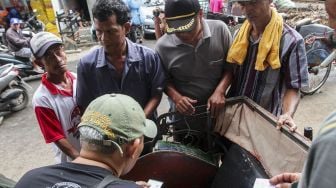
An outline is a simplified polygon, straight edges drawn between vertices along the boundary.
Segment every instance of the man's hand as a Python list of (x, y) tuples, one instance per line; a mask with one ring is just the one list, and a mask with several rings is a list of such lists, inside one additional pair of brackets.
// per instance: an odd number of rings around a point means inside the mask
[(224, 94), (215, 91), (208, 100), (207, 105), (207, 110), (210, 110), (211, 116), (212, 117), (216, 117), (218, 116), (220, 111), (224, 108), (225, 101), (225, 97)]
[(182, 96), (179, 98), (175, 101), (174, 100), (176, 107), (177, 111), (182, 114), (185, 115), (193, 115), (191, 114), (195, 113), (195, 109), (193, 105), (197, 103), (197, 100), (192, 99), (185, 96)]
[(295, 132), (295, 131), (297, 128), (296, 124), (294, 122), (293, 118), (287, 113), (280, 115), (278, 120), (277, 123), (277, 129), (280, 129), (283, 125), (287, 124), (290, 128), (290, 131)]
[(151, 185), (144, 181), (136, 181), (136, 184), (143, 188), (150, 188)]
[(299, 180), (301, 177), (301, 173), (285, 173), (278, 175), (271, 178), (270, 180), (270, 184), (275, 185), (276, 185), (277, 188), (290, 188), (292, 183), (299, 181)]

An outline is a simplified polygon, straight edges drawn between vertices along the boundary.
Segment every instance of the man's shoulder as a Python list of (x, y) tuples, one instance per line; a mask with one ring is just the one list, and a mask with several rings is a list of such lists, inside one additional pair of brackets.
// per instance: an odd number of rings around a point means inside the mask
[[(333, 136), (335, 139), (336, 141), (336, 111), (335, 111), (327, 117), (321, 125), (318, 136), (326, 134), (330, 135), (334, 135)], [(335, 143), (336, 145), (336, 142)]]
[(10, 28), (6, 31), (6, 35), (10, 36), (9, 37), (16, 33), (12, 28)]
[(104, 50), (102, 46), (97, 45), (97, 46), (92, 47), (80, 60), (81, 62), (85, 64), (96, 63), (100, 53), (102, 53), (102, 50)]
[(41, 83), (36, 90), (33, 95), (32, 102), (33, 106), (39, 105), (44, 103), (47, 99), (47, 98), (51, 98), (51, 94), (47, 88)]
[(219, 20), (207, 19), (205, 19), (205, 23), (209, 25), (209, 27), (225, 27), (226, 25), (223, 21)]
[(27, 172), (21, 177), (16, 186), (17, 187), (32, 187), (29, 185), (34, 185), (32, 184), (37, 183), (38, 179), (45, 177), (46, 173), (48, 173), (50, 170), (51, 169), (55, 167), (57, 165), (49, 165), (51, 166), (46, 166), (33, 169)]
[(283, 25), (283, 31), (282, 38), (284, 38), (286, 40), (294, 42), (298, 42), (299, 40), (303, 40), (303, 38), (296, 30), (285, 23)]
[(134, 50), (136, 50), (133, 52), (141, 52), (145, 55), (154, 55), (155, 53), (155, 51), (154, 50), (150, 48), (136, 43), (132, 43), (133, 49)]
[(173, 39), (173, 37), (176, 35), (174, 34), (165, 34), (157, 40), (155, 47), (156, 50), (159, 50), (163, 48), (171, 46), (175, 46), (176, 45), (172, 43)]

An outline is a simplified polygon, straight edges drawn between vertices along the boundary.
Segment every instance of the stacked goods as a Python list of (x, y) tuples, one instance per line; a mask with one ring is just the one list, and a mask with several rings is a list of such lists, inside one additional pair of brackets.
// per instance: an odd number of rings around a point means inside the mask
[(285, 13), (285, 22), (291, 26), (294, 27), (296, 22), (305, 18), (309, 18), (313, 20), (321, 20), (317, 23), (328, 25), (328, 22), (326, 12), (324, 9), (324, 6), (320, 6), (324, 4), (318, 3), (307, 3), (309, 4), (304, 4), (304, 6), (298, 6), (297, 8), (289, 9), (285, 11), (280, 11)]
[(32, 8), (37, 10), (38, 19), (42, 21), (45, 25), (45, 30), (54, 34), (59, 35), (58, 33), (58, 29), (57, 29), (55, 16), (51, 1), (52, 0), (31, 0), (30, 3), (30, 4)]

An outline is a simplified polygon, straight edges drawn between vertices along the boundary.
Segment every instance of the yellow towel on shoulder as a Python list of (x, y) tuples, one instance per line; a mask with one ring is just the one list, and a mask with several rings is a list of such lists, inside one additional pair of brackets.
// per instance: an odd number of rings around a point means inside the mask
[[(258, 48), (258, 52), (255, 66), (255, 70), (260, 71), (264, 71), (269, 65), (273, 69), (277, 69), (281, 67), (279, 52), (280, 44), (283, 28), (283, 20), (281, 16), (277, 13), (275, 9), (272, 9), (272, 16), (270, 21), (266, 27), (262, 35)], [(249, 39), (250, 33), (252, 27), (250, 23), (246, 20), (241, 27), (234, 40), (232, 45), (229, 50), (227, 58), (227, 62), (232, 63), (236, 63), (242, 65), (246, 57), (249, 43)]]

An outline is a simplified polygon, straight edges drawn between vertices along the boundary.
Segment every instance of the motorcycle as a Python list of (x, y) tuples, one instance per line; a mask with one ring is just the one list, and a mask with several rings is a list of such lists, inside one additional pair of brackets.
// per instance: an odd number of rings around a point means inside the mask
[(143, 42), (142, 39), (144, 35), (143, 26), (141, 25), (133, 25), (132, 24), (131, 29), (127, 36), (132, 42), (136, 43), (138, 40), (140, 44)]
[(32, 31), (33, 33), (37, 33), (43, 31), (45, 31), (45, 24), (41, 21), (36, 18), (40, 15), (36, 15), (37, 10), (34, 9), (33, 12), (26, 14), (25, 17), (26, 17), (23, 31), (28, 30)]
[(336, 58), (336, 52), (332, 50), (335, 48), (335, 41), (334, 30), (327, 26), (322, 24), (317, 23), (317, 20), (313, 20), (306, 18), (296, 23), (295, 29), (301, 34), (305, 41), (306, 53), (308, 64), (308, 71), (309, 75), (308, 77), (309, 81), (308, 86), (301, 88), (300, 91), (305, 95), (311, 95), (318, 91), (324, 84), (328, 78)]
[(32, 76), (39, 76), (43, 74), (44, 73), (38, 72), (35, 69), (34, 71), (34, 67), (30, 58), (25, 58), (16, 56), (11, 53), (1, 53), (0, 51), (0, 66), (2, 66), (8, 64), (14, 64), (17, 69), (18, 69), (20, 77), (25, 78)]
[[(32, 63), (30, 59), (31, 58), (27, 58), (19, 57), (15, 56), (14, 53), (10, 52), (8, 48), (5, 44), (6, 44), (5, 33), (5, 29), (0, 29), (0, 35), (1, 39), (5, 42), (1, 43), (0, 41), (0, 66), (7, 64), (14, 64), (19, 71), (19, 73), (20, 77), (24, 78), (37, 75), (41, 75), (43, 73), (39, 72), (36, 72)], [(29, 31), (22, 31), (23, 35), (26, 37), (31, 38), (34, 34), (33, 32)]]
[(18, 71), (14, 65), (15, 64), (7, 64), (0, 67), (0, 124), (2, 123), (4, 116), (14, 112), (19, 111), (25, 108), (28, 104), (29, 100), (28, 89), (32, 88), (23, 80), (21, 78)]
[(8, 52), (8, 47), (5, 45), (4, 44), (6, 43), (5, 38), (5, 32), (6, 32), (5, 28), (1, 27), (0, 28), (0, 52)]

